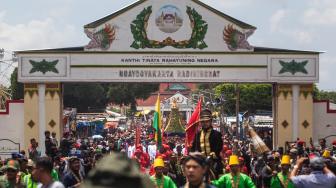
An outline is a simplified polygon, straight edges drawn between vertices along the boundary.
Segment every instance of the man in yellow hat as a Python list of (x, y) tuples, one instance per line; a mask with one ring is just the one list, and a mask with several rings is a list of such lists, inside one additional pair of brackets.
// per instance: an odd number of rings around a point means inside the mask
[(154, 167), (155, 173), (154, 175), (150, 177), (151, 181), (154, 183), (157, 188), (177, 188), (177, 187), (170, 177), (163, 175), (163, 171), (165, 167), (164, 162), (162, 158), (158, 158), (154, 160)]
[(294, 188), (294, 186), (292, 182), (290, 181), (289, 176), (289, 170), (291, 165), (290, 160), (290, 156), (288, 155), (283, 155), (281, 162), (281, 172), (276, 175), (277, 176), (272, 177), (271, 183), (271, 187), (274, 188)]
[(224, 175), (217, 180), (212, 181), (212, 184), (219, 188), (256, 188), (251, 178), (245, 174), (241, 173), (240, 170), (239, 162), (238, 157), (237, 155), (231, 155), (229, 159), (229, 163), (230, 169), (231, 172)]
[(323, 158), (330, 158), (331, 157), (331, 153), (330, 150), (326, 149), (325, 149), (322, 155)]
[(212, 124), (212, 114), (210, 110), (206, 109), (200, 112), (200, 119), (199, 121), (202, 127), (202, 130), (196, 134), (192, 145), (191, 152), (200, 152), (206, 157), (211, 156), (214, 160), (215, 166), (217, 167), (215, 170), (216, 177), (217, 179), (219, 175), (223, 173), (222, 168), (223, 170), (223, 166), (222, 166), (220, 153), (223, 147), (223, 144), (222, 137), (221, 133), (213, 129)]

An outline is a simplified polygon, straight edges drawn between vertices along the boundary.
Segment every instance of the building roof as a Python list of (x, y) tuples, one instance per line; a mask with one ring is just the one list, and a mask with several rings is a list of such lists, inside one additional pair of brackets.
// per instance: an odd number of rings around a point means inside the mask
[[(47, 49), (31, 50), (17, 51), (17, 53), (133, 53), (135, 52), (117, 51), (86, 51), (84, 50), (84, 46), (79, 46), (77, 47), (69, 47), (61, 48)], [(317, 51), (298, 50), (284, 49), (279, 48), (259, 47), (254, 47), (254, 51), (252, 52), (222, 52), (218, 51), (212, 53), (219, 54), (221, 53), (225, 54), (229, 53), (230, 54), (237, 53), (235, 54), (240, 54), (249, 53), (247, 54), (255, 53), (259, 54), (276, 53), (293, 54), (291, 53), (306, 54), (316, 54), (323, 53), (325, 52)], [(146, 51), (140, 51), (135, 53), (139, 53), (150, 54), (161, 53), (159, 54), (166, 53), (174, 53), (176, 54), (177, 52), (170, 52), (150, 51), (152, 52)], [(196, 51), (198, 52), (187, 51), (184, 53), (195, 53), (199, 54), (203, 52)], [(207, 54), (211, 54), (212, 52), (207, 52)]]
[(174, 83), (169, 86), (169, 90), (176, 90), (180, 91), (181, 90), (188, 90), (190, 89), (185, 86), (185, 85), (178, 83)]
[[(148, 98), (146, 100), (140, 99), (136, 100), (137, 104), (137, 106), (155, 106), (157, 99), (158, 92), (160, 93), (160, 100), (162, 101), (167, 99), (173, 96), (179, 91), (182, 95), (187, 96), (189, 95), (191, 91), (195, 90), (197, 87), (195, 83), (178, 83), (178, 86), (179, 86), (183, 89), (182, 90), (178, 90), (175, 86), (177, 83), (160, 83), (159, 90), (160, 91), (152, 93), (152, 95)], [(173, 86), (173, 90), (172, 91), (170, 86)]]

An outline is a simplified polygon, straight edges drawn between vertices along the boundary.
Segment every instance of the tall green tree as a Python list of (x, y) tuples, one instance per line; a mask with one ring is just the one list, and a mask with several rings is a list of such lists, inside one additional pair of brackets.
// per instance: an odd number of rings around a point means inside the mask
[(18, 73), (18, 68), (16, 67), (12, 73), (10, 78), (11, 82), (10, 88), (11, 90), (12, 99), (16, 100), (23, 99), (24, 99), (24, 85), (23, 83), (19, 83), (17, 79)]
[(63, 98), (65, 107), (72, 107), (77, 108), (78, 112), (103, 111), (108, 103), (112, 103), (120, 105), (130, 105), (134, 110), (136, 107), (136, 99), (147, 99), (151, 93), (158, 90), (158, 84), (118, 83), (64, 83), (64, 91)]
[[(240, 111), (249, 111), (249, 113), (254, 113), (258, 110), (262, 110), (271, 111), (272, 109), (272, 84), (239, 84), (240, 92)], [(217, 96), (224, 95), (225, 99), (224, 108), (225, 113), (229, 115), (234, 115), (236, 106), (236, 86), (233, 84), (221, 84), (214, 88), (214, 90)]]
[(327, 91), (321, 90), (319, 91), (318, 91), (315, 97), (315, 99), (322, 100), (329, 100), (334, 103), (336, 103), (336, 92), (334, 91)]
[(70, 107), (77, 108), (78, 112), (91, 112), (93, 109), (96, 113), (100, 108), (102, 112), (105, 108), (107, 101), (105, 93), (105, 91), (102, 85), (98, 83), (65, 83), (63, 88), (64, 90), (63, 95), (63, 99), (64, 107)]
[(147, 99), (151, 94), (159, 89), (159, 84), (151, 83), (113, 83), (108, 85), (107, 98), (109, 102), (120, 105), (131, 105), (131, 108), (134, 112), (136, 108), (136, 99)]

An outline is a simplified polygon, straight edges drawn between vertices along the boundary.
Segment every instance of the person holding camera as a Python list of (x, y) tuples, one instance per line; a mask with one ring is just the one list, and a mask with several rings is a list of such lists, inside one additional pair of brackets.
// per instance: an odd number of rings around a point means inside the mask
[[(327, 168), (323, 159), (323, 158), (315, 156), (309, 159), (304, 157), (298, 159), (290, 175), (290, 178), (292, 182), (296, 188), (334, 188), (336, 184), (336, 176)], [(298, 174), (302, 167), (304, 163), (308, 163), (309, 161), (309, 166), (312, 170), (310, 174), (306, 175), (298, 175)]]

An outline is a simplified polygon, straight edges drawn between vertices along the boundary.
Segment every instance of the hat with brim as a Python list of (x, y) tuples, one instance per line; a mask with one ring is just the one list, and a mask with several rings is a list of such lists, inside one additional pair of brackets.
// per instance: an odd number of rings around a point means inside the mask
[(212, 114), (210, 110), (206, 109), (204, 111), (203, 109), (200, 113), (200, 121), (208, 121), (212, 120)]
[(290, 148), (290, 153), (293, 154), (297, 154), (298, 152), (298, 150), (294, 148), (292, 148), (291, 150)]
[(76, 161), (80, 161), (80, 159), (78, 157), (74, 156), (73, 156), (68, 159), (69, 163), (72, 163)]
[(28, 160), (27, 166), (30, 167), (35, 167), (35, 164), (33, 160), (29, 159)]

